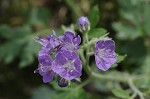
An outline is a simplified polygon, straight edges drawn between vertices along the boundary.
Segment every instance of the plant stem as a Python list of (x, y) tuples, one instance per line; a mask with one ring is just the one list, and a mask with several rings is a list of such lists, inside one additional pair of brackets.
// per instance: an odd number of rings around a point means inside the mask
[(94, 52), (89, 52), (88, 55), (90, 56), (94, 55)]
[(113, 75), (108, 74), (110, 75), (107, 74), (103, 75), (104, 74), (100, 74), (93, 72), (91, 73), (94, 78), (96, 78), (105, 80), (109, 80), (121, 82), (127, 82), (127, 80), (125, 76), (123, 78), (123, 74), (122, 76), (117, 76), (117, 77)]
[[(85, 43), (79, 48), (84, 49), (85, 49), (89, 46), (95, 43), (103, 38), (103, 37), (109, 35), (107, 34), (104, 35), (99, 38), (95, 38), (91, 40), (86, 43)], [(85, 37), (85, 36), (84, 35), (84, 37)]]
[(84, 56), (84, 50), (83, 49), (79, 49), (78, 52), (81, 58), (83, 66), (84, 64), (85, 66), (86, 60)]
[(142, 92), (139, 90), (138, 89), (134, 84), (132, 79), (130, 79), (129, 78), (128, 83), (130, 87), (134, 92), (135, 93), (141, 98), (139, 99), (144, 99)]
[(144, 75), (138, 75), (134, 76), (136, 75), (131, 75), (127, 73), (122, 73), (116, 72), (107, 74), (103, 74), (92, 72), (91, 75), (92, 76), (95, 78), (106, 80), (110, 80), (119, 82), (128, 83), (129, 78), (130, 79), (135, 80), (140, 80), (146, 77), (145, 73)]
[[(89, 56), (88, 52), (89, 54), (90, 45), (87, 46), (86, 55), (86, 64), (88, 72), (91, 73), (91, 70), (89, 66)], [(89, 40), (88, 35), (88, 31), (87, 33), (85, 33), (86, 42), (88, 45)]]
[[(89, 50), (89, 45), (87, 46), (86, 57), (87, 62), (88, 64), (89, 56), (88, 57)], [(89, 33), (85, 33), (86, 43), (88, 44), (89, 41), (88, 34)]]
[(131, 99), (135, 99), (135, 98), (137, 95), (137, 93), (133, 93), (133, 95), (129, 98)]
[(84, 87), (84, 86), (92, 81), (92, 79), (87, 79), (87, 80), (83, 82), (83, 83), (78, 86), (79, 87)]

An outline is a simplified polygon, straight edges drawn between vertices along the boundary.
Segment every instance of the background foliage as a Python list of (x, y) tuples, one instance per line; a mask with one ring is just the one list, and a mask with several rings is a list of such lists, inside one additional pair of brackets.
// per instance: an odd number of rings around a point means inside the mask
[[(61, 96), (64, 99), (150, 99), (150, 34), (149, 30), (150, 26), (150, 0), (0, 0), (0, 68), (0, 99), (60, 99)], [(57, 33), (59, 35), (63, 34), (65, 29), (70, 28), (76, 31), (79, 35), (83, 35), (77, 30), (76, 24), (71, 24), (76, 22), (76, 20), (82, 15), (87, 15), (91, 23), (91, 30), (89, 33), (89, 38), (99, 37), (109, 32), (109, 36), (115, 40), (117, 49), (115, 50), (119, 54), (118, 58), (117, 63), (113, 65), (111, 69), (106, 72), (103, 72), (95, 68), (94, 58), (92, 55), (90, 63), (94, 71), (105, 75), (99, 77), (95, 75), (98, 78), (92, 78), (92, 81), (85, 82), (89, 77), (84, 72), (80, 80), (83, 81), (83, 85), (79, 84), (74, 81), (69, 88), (59, 88), (55, 80), (49, 84), (43, 84), (41, 78), (38, 74), (33, 74), (33, 72), (37, 67), (38, 62), (37, 59), (38, 52), (40, 49), (40, 45), (36, 43), (33, 39), (36, 35), (45, 36), (46, 34), (50, 34), (53, 28)]]

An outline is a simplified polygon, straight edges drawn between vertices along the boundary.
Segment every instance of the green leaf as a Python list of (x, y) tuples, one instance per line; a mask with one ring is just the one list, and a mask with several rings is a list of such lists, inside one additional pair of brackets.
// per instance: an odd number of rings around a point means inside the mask
[(38, 55), (38, 51), (40, 50), (40, 45), (36, 43), (33, 39), (30, 39), (24, 49), (22, 54), (21, 55), (21, 61), (19, 65), (22, 69), (23, 68), (31, 64), (32, 62), (33, 64), (34, 58), (34, 57)]
[[(4, 60), (4, 62), (8, 64), (9, 63), (10, 63), (18, 56), (22, 49), (24, 44), (25, 44), (29, 41), (25, 39), (28, 38), (30, 38), (31, 33), (31, 29), (28, 25), (24, 25), (20, 27), (13, 28), (7, 25), (1, 25), (0, 28), (0, 34), (3, 38), (7, 39), (4, 43), (0, 45), (0, 51), (4, 53), (0, 53), (0, 59), (3, 60)], [(22, 52), (21, 56), (23, 54)]]
[(136, 19), (133, 13), (134, 12), (127, 12), (123, 10), (124, 11), (120, 11), (120, 15), (125, 19), (131, 22), (132, 22), (132, 24), (136, 26), (137, 25), (139, 24), (138, 20)]
[(12, 38), (14, 34), (13, 33), (11, 29), (8, 25), (0, 25), (0, 36), (6, 39), (8, 39)]
[(124, 99), (129, 99), (131, 97), (129, 95), (125, 90), (121, 89), (112, 89), (112, 93), (117, 97)]
[(121, 62), (128, 56), (126, 55), (119, 55), (118, 54), (116, 63), (111, 66), (111, 68), (113, 68), (119, 65), (117, 64)]
[(119, 63), (123, 61), (127, 56), (128, 55), (118, 55), (117, 60), (116, 64), (117, 63)]
[(91, 29), (94, 29), (92, 28), (96, 27), (97, 23), (98, 25), (100, 15), (99, 14), (99, 9), (97, 5), (93, 7), (90, 12), (88, 17), (91, 25)]
[[(61, 88), (59, 87), (61, 90), (56, 90), (52, 88), (46, 86), (43, 86), (39, 87), (33, 90), (31, 94), (31, 98), (29, 99), (89, 99), (89, 94), (87, 93), (81, 88), (73, 87), (75, 88), (68, 88), (71, 90), (63, 90), (65, 88)], [(58, 86), (56, 82), (57, 81), (54, 81), (57, 86)]]
[(14, 39), (12, 40), (19, 39), (21, 37), (23, 37), (27, 35), (31, 34), (31, 27), (30, 27), (26, 25), (25, 25), (21, 27), (11, 28), (10, 26), (6, 25), (0, 25), (0, 36), (2, 36), (4, 38), (9, 40), (10, 39)]
[(145, 29), (147, 33), (149, 33), (150, 36), (149, 28), (150, 26), (150, 18), (149, 20), (150, 16), (150, 12), (149, 14), (150, 9), (150, 5), (147, 3), (146, 5), (145, 3), (144, 10), (144, 24), (143, 24)]
[(50, 18), (51, 20), (50, 9), (47, 7), (39, 7), (38, 10), (38, 14), (37, 12), (38, 18), (38, 19), (45, 23), (48, 23), (49, 21)]
[(99, 38), (99, 37), (104, 35), (104, 34), (108, 32), (104, 29), (102, 28), (95, 28), (97, 29), (93, 29), (88, 32), (89, 39), (90, 38), (94, 38), (95, 37)]
[(39, 87), (33, 90), (31, 95), (31, 99), (54, 99), (52, 98), (51, 98), (54, 92), (54, 90), (52, 90), (45, 86), (40, 86), (42, 87)]
[(88, 95), (89, 96), (82, 88), (71, 88), (71, 90), (65, 91), (59, 91), (55, 92), (51, 98), (54, 99), (61, 99), (59, 98), (63, 97), (63, 99), (88, 99)]
[(113, 26), (114, 29), (118, 32), (116, 36), (118, 39), (123, 40), (133, 40), (141, 36), (141, 30), (139, 30), (135, 27), (120, 23), (114, 23)]
[(0, 59), (3, 60), (4, 60), (4, 62), (8, 64), (9, 63), (13, 61), (16, 57), (18, 54), (19, 56), (19, 53), (23, 43), (24, 43), (24, 41), (20, 41), (16, 39), (14, 40), (10, 40), (10, 41), (0, 45), (0, 52), (3, 52), (1, 53), (0, 54)]
[(88, 99), (89, 95), (89, 94), (85, 92), (82, 88), (78, 87), (77, 88), (77, 84), (72, 82), (70, 86), (64, 88), (60, 88), (56, 82), (57, 81), (52, 81), (51, 84), (52, 85), (54, 89), (58, 89), (56, 90), (54, 90), (56, 91), (52, 94), (51, 99), (61, 99), (59, 98), (63, 97), (63, 99)]
[(50, 9), (49, 9), (46, 7), (32, 7), (30, 10), (30, 15), (28, 19), (28, 22), (27, 23), (32, 25), (33, 24), (48, 24), (49, 20), (51, 17), (50, 13)]

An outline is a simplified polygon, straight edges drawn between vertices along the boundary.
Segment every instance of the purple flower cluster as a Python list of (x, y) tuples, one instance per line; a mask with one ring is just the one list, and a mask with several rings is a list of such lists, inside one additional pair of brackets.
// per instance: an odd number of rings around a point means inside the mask
[[(35, 40), (43, 46), (39, 52), (38, 57), (39, 62), (38, 69), (35, 70), (35, 72), (38, 72), (43, 78), (43, 82), (46, 83), (51, 81), (52, 80), (53, 80), (54, 75), (59, 75), (60, 79), (58, 80), (58, 84), (60, 87), (64, 87), (68, 85), (68, 80), (72, 80), (73, 79), (78, 78), (81, 76), (82, 66), (79, 56), (77, 55), (77, 51), (81, 42), (81, 39), (79, 35), (77, 37), (73, 32), (69, 31), (66, 31), (63, 36), (56, 37), (56, 33), (53, 31), (52, 35), (49, 35), (44, 38), (36, 37)], [(114, 41), (108, 38), (105, 40), (99, 40), (95, 45), (95, 52), (94, 52), (96, 64), (98, 68), (104, 71), (108, 70), (111, 66), (113, 64), (116, 62), (115, 43)], [(90, 23), (87, 18), (83, 16), (78, 19), (78, 25), (79, 25), (81, 30), (85, 32), (89, 31), (90, 27)], [(52, 59), (51, 55), (52, 56), (53, 54), (54, 58)]]
[[(54, 79), (53, 78), (54, 74), (56, 74), (60, 76), (61, 78), (62, 79), (58, 81), (58, 85), (62, 86), (66, 86), (67, 82), (67, 80), (71, 80), (77, 78), (79, 78), (81, 75), (82, 65), (79, 57), (76, 53), (76, 52), (81, 41), (81, 39), (79, 35), (78, 36), (74, 36), (76, 35), (72, 32), (68, 31), (67, 30), (63, 36), (56, 37), (56, 34), (53, 30), (53, 34), (51, 35), (46, 36), (44, 39), (38, 37), (37, 36), (35, 40), (41, 44), (42, 45), (42, 49), (39, 52), (38, 58), (39, 62), (38, 69), (35, 70), (35, 72), (38, 72), (42, 77), (43, 75), (43, 82), (45, 83), (49, 82)], [(55, 58), (53, 60), (51, 57), (52, 54), (55, 54)], [(65, 85), (64, 83), (65, 81)]]

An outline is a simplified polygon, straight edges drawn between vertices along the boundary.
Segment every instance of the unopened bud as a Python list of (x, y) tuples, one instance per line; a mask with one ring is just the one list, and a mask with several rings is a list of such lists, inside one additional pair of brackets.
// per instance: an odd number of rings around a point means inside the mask
[(79, 18), (77, 22), (79, 26), (81, 31), (84, 32), (91, 30), (90, 29), (90, 23), (87, 17), (83, 16)]

